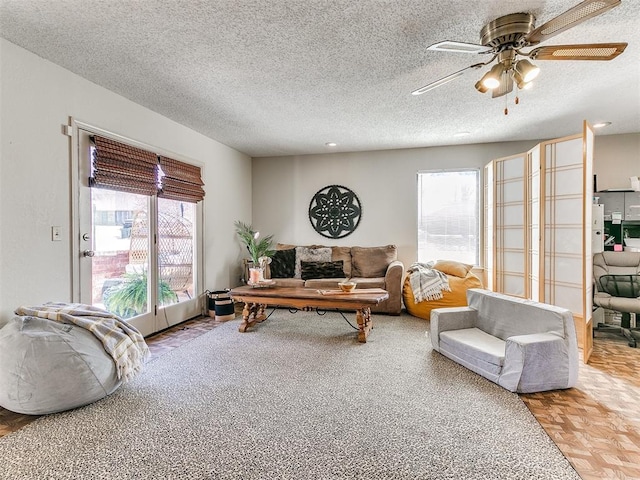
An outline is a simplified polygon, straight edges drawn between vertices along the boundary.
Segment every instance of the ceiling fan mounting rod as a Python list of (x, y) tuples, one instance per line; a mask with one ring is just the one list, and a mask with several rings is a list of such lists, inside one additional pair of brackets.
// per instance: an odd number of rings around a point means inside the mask
[(498, 61), (503, 64), (505, 70), (511, 69), (514, 63), (516, 55), (516, 51), (512, 49), (508, 49), (501, 51), (498, 55)]

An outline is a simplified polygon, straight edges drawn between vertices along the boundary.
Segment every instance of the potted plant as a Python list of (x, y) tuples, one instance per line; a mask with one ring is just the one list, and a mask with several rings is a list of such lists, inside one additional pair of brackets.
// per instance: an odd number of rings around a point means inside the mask
[[(124, 281), (118, 285), (108, 289), (103, 296), (104, 300), (105, 308), (109, 311), (125, 319), (141, 314), (147, 311), (147, 277), (146, 273), (135, 273), (131, 274), (125, 274)], [(176, 293), (172, 291), (167, 283), (161, 280), (159, 284), (158, 300), (165, 305), (177, 301), (177, 297)]]
[(269, 235), (260, 239), (260, 232), (254, 230), (252, 226), (236, 220), (235, 225), (237, 234), (245, 245), (253, 263), (253, 267), (250, 270), (250, 283), (258, 283), (264, 279), (264, 270), (271, 261), (271, 257), (276, 251), (272, 249), (273, 241), (273, 235)]

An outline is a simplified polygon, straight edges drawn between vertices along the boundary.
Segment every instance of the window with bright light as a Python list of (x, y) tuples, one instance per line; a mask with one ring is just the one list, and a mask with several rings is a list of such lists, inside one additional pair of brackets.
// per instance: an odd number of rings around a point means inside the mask
[(434, 171), (418, 172), (418, 261), (422, 263), (433, 260), (453, 260), (473, 265), (479, 265), (480, 242), (479, 237), (479, 170), (466, 170)]

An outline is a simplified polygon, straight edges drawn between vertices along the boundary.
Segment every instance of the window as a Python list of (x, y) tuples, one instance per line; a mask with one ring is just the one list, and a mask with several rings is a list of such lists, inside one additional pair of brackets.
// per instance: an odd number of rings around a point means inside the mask
[(431, 260), (453, 260), (473, 265), (479, 265), (479, 170), (463, 170), (418, 172), (418, 261), (424, 263)]

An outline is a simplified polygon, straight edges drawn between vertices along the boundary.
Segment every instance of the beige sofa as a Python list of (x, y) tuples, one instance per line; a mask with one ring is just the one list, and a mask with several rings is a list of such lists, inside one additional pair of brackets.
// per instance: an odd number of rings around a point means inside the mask
[[(372, 312), (400, 315), (402, 307), (402, 283), (404, 275), (404, 266), (397, 258), (397, 249), (395, 245), (372, 247), (354, 247), (313, 245), (309, 246), (299, 246), (287, 244), (278, 244), (276, 252), (265, 276), (276, 281), (277, 285), (283, 286), (327, 289), (338, 288), (338, 283), (348, 278), (358, 283), (356, 288), (382, 288), (388, 291), (390, 297), (380, 304), (372, 308)], [(292, 258), (294, 263), (293, 271), (291, 267)]]

